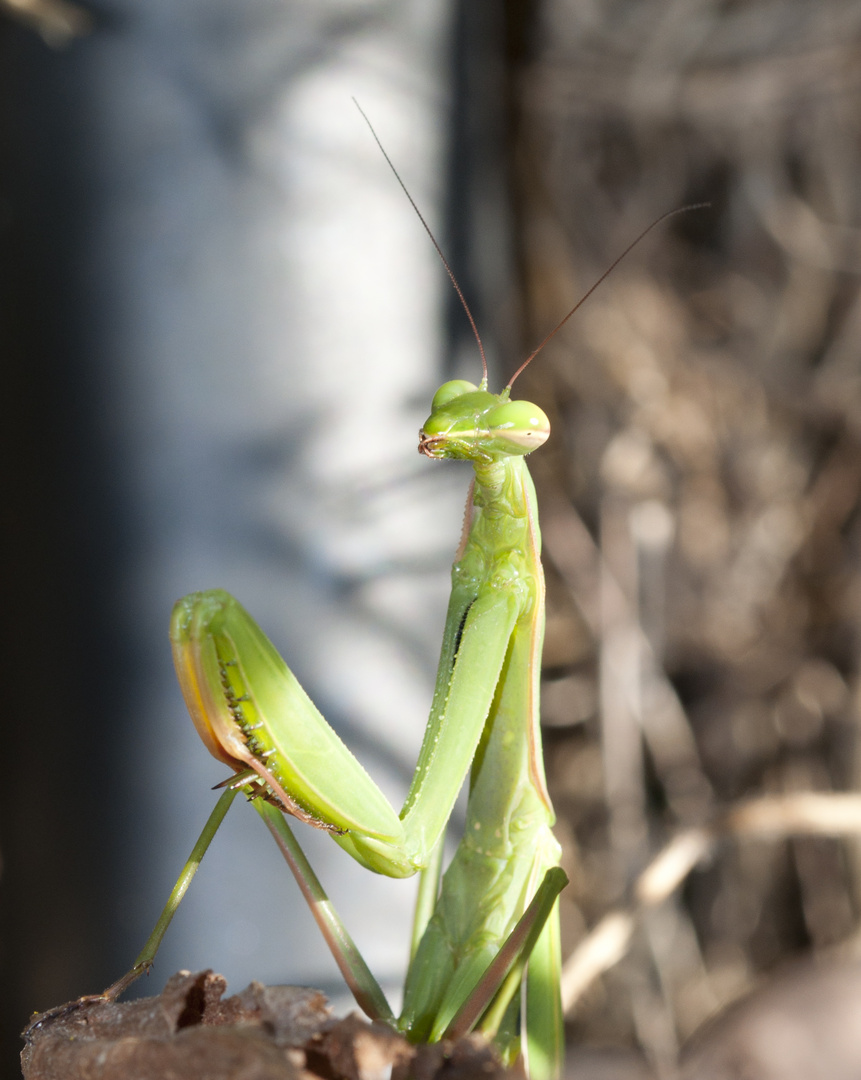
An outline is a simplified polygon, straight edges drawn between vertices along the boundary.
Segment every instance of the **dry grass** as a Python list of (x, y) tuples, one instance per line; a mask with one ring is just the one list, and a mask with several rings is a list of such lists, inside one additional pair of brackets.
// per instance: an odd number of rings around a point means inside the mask
[(858, 658), (861, 465), (861, 300), (857, 284), (861, 261), (861, 8), (851, 0), (740, 3), (560, 0), (540, 5), (535, 52), (518, 73), (520, 112), (514, 155), (527, 335), (537, 341), (639, 230), (668, 209), (707, 199), (712, 208), (674, 218), (644, 242), (576, 316), (517, 386), (520, 394), (551, 406), (554, 440), (532, 460), (542, 502), (549, 595), (546, 704), (551, 782), (572, 883), (564, 904), (568, 951), (609, 911), (630, 910), (638, 876), (675, 833), (715, 822), (741, 799), (778, 798), (771, 839), (700, 832), (708, 859), (669, 900), (639, 919), (624, 961), (587, 990), (573, 1014), (576, 1039), (642, 1046), (658, 1071), (671, 1070), (678, 1046), (707, 1016), (791, 956), (853, 945), (861, 909), (861, 846), (855, 837), (796, 836), (787, 795), (854, 791), (860, 787)]

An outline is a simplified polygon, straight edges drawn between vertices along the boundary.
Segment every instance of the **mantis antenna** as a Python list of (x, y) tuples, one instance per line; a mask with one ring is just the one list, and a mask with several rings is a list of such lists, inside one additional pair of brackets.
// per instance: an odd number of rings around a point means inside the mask
[(367, 124), (376, 143), (422, 224), (443, 264), (467, 316), (479, 349), (483, 372), (483, 382), (486, 386), (488, 376), (488, 371), (485, 351), (472, 313), (455, 275), (433, 233), (389, 156), (368, 117), (354, 97), (353, 102)]
[[(646, 238), (650, 231), (675, 214), (685, 214), (690, 210), (701, 210), (712, 203), (704, 202), (677, 207), (656, 218), (610, 264), (601, 276), (587, 289), (561, 322), (557, 323), (536, 349), (532, 351), (508, 381), (506, 389), (511, 390), (515, 380), (528, 366), (549, 341), (556, 336), (571, 317), (619, 265), (623, 258), (631, 253), (638, 243)], [(353, 97), (353, 104), (362, 114), (362, 118), (370, 129), (376, 143), (399, 184), (429, 236), (453, 285), (463, 308), (466, 312), (482, 358), (483, 383), (487, 384), (487, 360), (479, 331), (458, 281), (431, 229), (393, 163), (362, 106)]]
[[(640, 241), (645, 239), (650, 232), (663, 221), (678, 214), (685, 214), (690, 210), (701, 210), (712, 203), (702, 202), (677, 207), (656, 218), (610, 264), (601, 276), (587, 289), (561, 322), (557, 323), (536, 349), (532, 351), (508, 381), (506, 389), (511, 390), (515, 380), (530, 364), (549, 341), (556, 336), (571, 317), (589, 298), (617, 267), (625, 256), (629, 255)], [(450, 280), (465, 311), (482, 358), (483, 383), (487, 384), (487, 360), (479, 331), (458, 281), (431, 229), (393, 163), (362, 106), (353, 97), (353, 104), (360, 112), (384, 158), (429, 236)]]
[(661, 215), (650, 224), (623, 250), (577, 302), (573, 307), (529, 355), (516, 371), (507, 384), (509, 391), (513, 383), (537, 355), (562, 328), (575, 313), (627, 255), (659, 224), (668, 218), (681, 213), (710, 206), (709, 202), (701, 202), (674, 209), (666, 212)]

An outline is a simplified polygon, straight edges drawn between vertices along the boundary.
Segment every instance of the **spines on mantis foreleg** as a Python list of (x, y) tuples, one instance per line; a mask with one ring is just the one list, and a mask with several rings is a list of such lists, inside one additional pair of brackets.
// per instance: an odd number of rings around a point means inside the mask
[(179, 681), (194, 724), (210, 752), (238, 772), (251, 767), (287, 811), (322, 827), (342, 831), (356, 830), (387, 843), (398, 843), (402, 834), (401, 822), (381, 792), (321, 715), (261, 629), (237, 600), (221, 589), (189, 595), (176, 603), (171, 622), (171, 641)]

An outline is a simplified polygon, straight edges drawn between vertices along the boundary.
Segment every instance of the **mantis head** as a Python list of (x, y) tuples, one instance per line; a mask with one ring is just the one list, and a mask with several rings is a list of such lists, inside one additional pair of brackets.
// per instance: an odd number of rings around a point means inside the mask
[(526, 455), (546, 441), (550, 431), (549, 419), (539, 407), (527, 401), (510, 401), (508, 387), (498, 396), (465, 380), (452, 380), (442, 385), (434, 396), (431, 414), (420, 431), (419, 452), (433, 458), (465, 459), (484, 462), (511, 455)]

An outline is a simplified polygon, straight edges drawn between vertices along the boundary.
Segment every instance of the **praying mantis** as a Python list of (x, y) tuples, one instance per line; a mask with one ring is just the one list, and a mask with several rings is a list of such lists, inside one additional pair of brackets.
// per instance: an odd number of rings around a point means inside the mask
[[(169, 633), (180, 687), (194, 724), (209, 752), (233, 771), (152, 933), (131, 970), (100, 996), (114, 1000), (151, 962), (204, 853), (238, 791), (244, 791), (273, 833), (356, 1000), (370, 1018), (388, 1023), (416, 1042), (454, 1038), (477, 1029), (493, 1040), (506, 1063), (521, 1057), (531, 1080), (556, 1080), (563, 1054), (558, 896), (568, 880), (559, 866), (560, 847), (551, 830), (554, 816), (545, 780), (539, 725), (539, 684), (544, 625), (544, 590), (536, 493), (524, 459), (549, 437), (549, 419), (536, 404), (511, 400), (511, 388), (518, 375), (652, 225), (628, 247), (521, 366), (500, 394), (490, 393), (484, 351), (471, 312), (442, 251), (372, 128), (371, 132), (433, 242), (465, 310), (478, 343), (483, 372), (479, 385), (458, 378), (439, 387), (419, 437), (419, 451), (428, 458), (470, 460), (474, 470), (461, 541), (452, 570), (452, 587), (429, 720), (407, 799), (399, 814), (317, 710), (271, 642), (238, 601), (221, 589), (194, 593), (176, 602)], [(396, 878), (421, 874), (402, 1012), (396, 1017), (338, 917), (286, 821), (285, 813), (328, 833), (340, 847), (367, 869)], [(446, 872), (441, 875), (444, 832), (466, 772), (470, 771), (465, 830)]]

